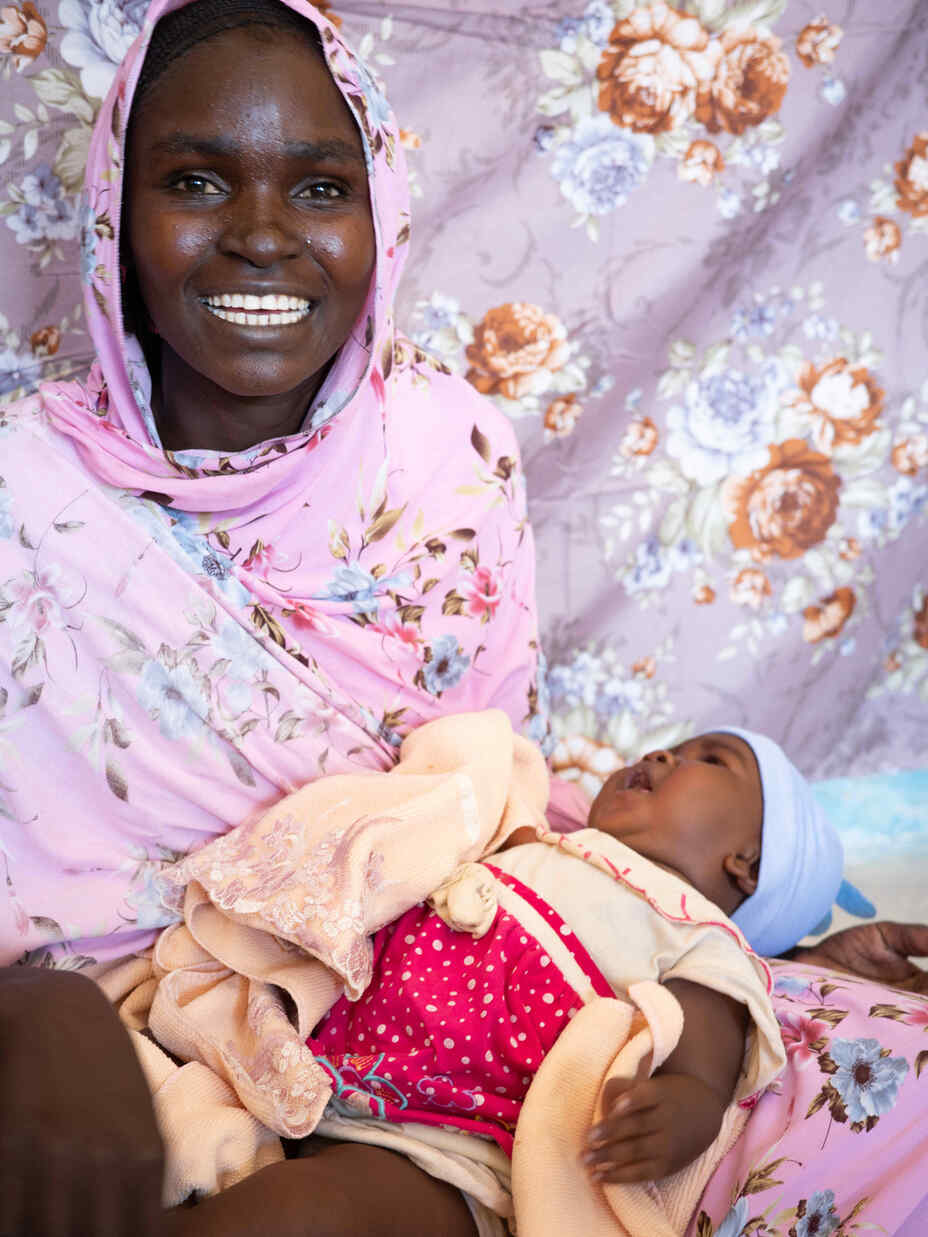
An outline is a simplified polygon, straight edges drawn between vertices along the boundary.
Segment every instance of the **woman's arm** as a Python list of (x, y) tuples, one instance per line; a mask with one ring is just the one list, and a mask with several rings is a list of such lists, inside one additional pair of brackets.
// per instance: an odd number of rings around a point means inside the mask
[(77, 973), (25, 967), (0, 968), (0, 1232), (5, 1237), (73, 1237), (90, 1232), (95, 1237), (160, 1237), (164, 1215), (161, 1208), (163, 1151), (147, 1086), (128, 1036), (100, 989)]
[(692, 1163), (715, 1140), (740, 1075), (744, 1054), (747, 1014), (744, 1005), (727, 996), (687, 980), (670, 980), (666, 985), (683, 1007), (684, 1025), (677, 1047), (650, 1079), (638, 1082), (614, 1079), (606, 1086), (606, 1104), (610, 1114), (590, 1131), (586, 1160), (595, 1178), (611, 1183), (627, 1183), (659, 1179)]

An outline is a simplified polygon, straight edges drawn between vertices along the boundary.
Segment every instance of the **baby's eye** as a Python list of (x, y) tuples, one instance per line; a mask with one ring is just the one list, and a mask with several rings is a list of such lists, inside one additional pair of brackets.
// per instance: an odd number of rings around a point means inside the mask
[(724, 766), (725, 762), (717, 754), (708, 754), (703, 758), (705, 763), (713, 764), (721, 766)]
[(173, 182), (173, 187), (187, 193), (194, 195), (218, 195), (221, 191), (218, 186), (206, 177), (199, 174), (190, 173), (177, 177)]

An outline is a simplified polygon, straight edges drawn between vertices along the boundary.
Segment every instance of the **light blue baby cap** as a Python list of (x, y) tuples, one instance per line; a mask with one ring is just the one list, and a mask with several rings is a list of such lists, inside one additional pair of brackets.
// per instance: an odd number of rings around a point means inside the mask
[(755, 951), (762, 956), (775, 956), (793, 947), (828, 915), (841, 885), (844, 857), (840, 838), (808, 783), (777, 744), (767, 737), (740, 728), (724, 726), (716, 730), (738, 736), (752, 748), (760, 773), (763, 797), (762, 849), (757, 890), (731, 916)]

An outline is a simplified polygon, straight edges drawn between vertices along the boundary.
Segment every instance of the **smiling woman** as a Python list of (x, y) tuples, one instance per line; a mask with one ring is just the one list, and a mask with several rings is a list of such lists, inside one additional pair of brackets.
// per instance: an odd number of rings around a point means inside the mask
[[(5, 896), (0, 902), (0, 964), (27, 964), (0, 974), (0, 1145), (18, 1148), (0, 1164), (0, 1232), (48, 1237), (90, 1231), (99, 1237), (161, 1233), (158, 1136), (127, 1037), (109, 1027), (93, 986), (64, 971), (89, 972), (147, 948), (175, 914), (160, 900), (158, 874), (173, 860), (322, 773), (391, 768), (403, 735), (433, 716), (494, 706), (540, 741), (548, 732), (539, 685), (533, 549), (517, 449), (506, 419), (467, 383), (424, 355), (393, 328), (393, 299), (409, 242), (408, 185), (397, 126), (378, 88), (326, 19), (302, 0), (155, 0), (100, 112), (90, 150), (80, 221), (87, 321), (98, 359), (84, 382), (52, 383), (5, 411), (0, 516), (18, 535), (0, 538), (0, 696), (2, 760), (0, 838)], [(293, 1165), (281, 1163), (176, 1218), (177, 1232), (266, 1232), (268, 1193), (275, 1199), (274, 1233), (391, 1232), (406, 1224), (415, 1194), (423, 1234), (470, 1232), (470, 1213), (458, 1193), (383, 1151), (339, 1147)], [(217, 1158), (189, 1188), (202, 1196), (217, 1191), (225, 1170)], [(259, 1141), (254, 1166), (266, 1163), (270, 1143)], [(476, 588), (492, 605), (465, 604)], [(51, 770), (67, 770), (64, 796)]]

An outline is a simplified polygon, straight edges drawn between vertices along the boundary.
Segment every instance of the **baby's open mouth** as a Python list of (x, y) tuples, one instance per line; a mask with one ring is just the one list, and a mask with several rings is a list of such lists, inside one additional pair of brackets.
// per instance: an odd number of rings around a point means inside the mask
[(646, 765), (642, 765), (636, 766), (626, 784), (626, 789), (637, 789), (651, 792), (652, 788), (650, 777)]
[(251, 326), (279, 326), (297, 323), (309, 314), (313, 303), (302, 297), (276, 294), (259, 295), (250, 293), (224, 293), (220, 295), (212, 295), (201, 298), (201, 303), (213, 314), (221, 319), (235, 324)]

